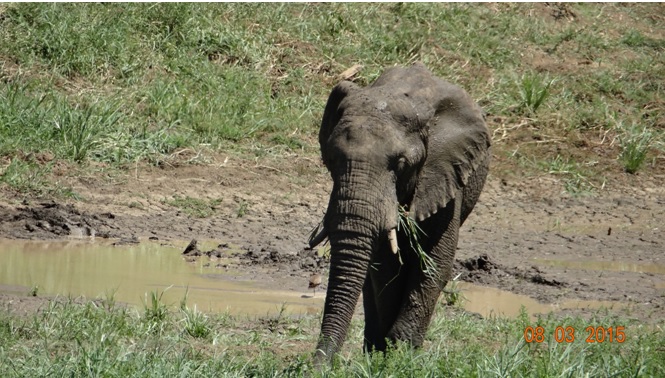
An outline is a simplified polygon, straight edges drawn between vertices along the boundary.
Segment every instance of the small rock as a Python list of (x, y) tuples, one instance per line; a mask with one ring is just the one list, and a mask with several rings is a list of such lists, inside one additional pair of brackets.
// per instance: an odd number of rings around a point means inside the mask
[(200, 256), (201, 254), (197, 246), (197, 242), (198, 243), (196, 239), (192, 239), (188, 245), (185, 249), (182, 254), (184, 255), (191, 256)]
[(52, 228), (49, 222), (47, 221), (38, 221), (37, 224), (37, 226), (47, 231), (50, 231)]
[(301, 266), (303, 268), (314, 268), (317, 266), (316, 261), (314, 258), (310, 257), (307, 257), (302, 261)]
[(139, 244), (139, 238), (134, 235), (133, 235), (129, 237), (123, 237), (118, 241), (111, 244), (114, 246), (126, 245), (133, 244)]

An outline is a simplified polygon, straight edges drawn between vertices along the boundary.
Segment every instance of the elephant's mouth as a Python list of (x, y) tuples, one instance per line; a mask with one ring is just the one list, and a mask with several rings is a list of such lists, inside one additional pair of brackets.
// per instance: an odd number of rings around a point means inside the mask
[[(393, 254), (399, 251), (397, 234), (401, 207), (398, 195), (398, 180), (393, 170), (387, 170), (381, 165), (375, 162), (376, 158), (368, 159), (353, 159), (346, 157), (336, 164), (329, 168), (334, 182), (327, 209), (322, 221), (312, 232), (309, 239), (309, 247), (313, 248), (322, 243), (326, 238), (338, 240), (341, 236), (340, 232), (351, 231), (369, 236), (370, 242), (369, 250), (387, 241)], [(352, 229), (347, 228), (349, 224), (353, 224)], [(348, 224), (340, 229), (342, 223)]]
[[(328, 231), (323, 222), (321, 222), (312, 232), (309, 239), (309, 247), (313, 249), (324, 241), (328, 236)], [(398, 253), (399, 249), (397, 239), (397, 227), (392, 227), (387, 231), (387, 236), (391, 250), (394, 254)]]

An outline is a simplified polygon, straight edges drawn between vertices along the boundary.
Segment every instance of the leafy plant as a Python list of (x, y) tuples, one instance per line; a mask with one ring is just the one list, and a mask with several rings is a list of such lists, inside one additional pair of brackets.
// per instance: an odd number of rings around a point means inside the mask
[(195, 338), (208, 338), (212, 332), (209, 323), (208, 317), (204, 314), (200, 312), (194, 306), (194, 309), (190, 309), (187, 307), (185, 307), (180, 310), (184, 316), (182, 321), (184, 324), (184, 329), (187, 334)]
[(48, 192), (48, 188), (49, 184), (45, 177), (50, 171), (49, 166), (43, 166), (30, 162), (24, 161), (18, 158), (14, 158), (9, 165), (3, 168), (0, 172), (0, 183), (4, 183), (10, 187), (20, 192), (29, 193), (36, 195), (42, 195)]
[(503, 377), (516, 376), (519, 371), (523, 369), (525, 364), (529, 361), (527, 344), (524, 340), (520, 340), (512, 347), (503, 348), (500, 352), (491, 357), (485, 359), (483, 364), (478, 366), (478, 370), (479, 376), (488, 377)]
[(115, 295), (117, 291), (117, 287), (116, 289), (106, 291), (104, 296), (101, 300), (102, 307), (108, 311), (112, 311), (115, 307), (116, 306), (116, 302)]
[(626, 45), (630, 47), (649, 47), (655, 49), (661, 49), (665, 48), (665, 41), (661, 39), (656, 39), (650, 38), (646, 36), (639, 31), (634, 29), (631, 29), (622, 37), (621, 42)]
[[(52, 300), (41, 311), (25, 314), (0, 310), (0, 377), (47, 376), (56, 371), (68, 376), (128, 376), (137, 377), (174, 376), (209, 377), (213, 376), (252, 377), (300, 376), (304, 375), (334, 377), (416, 376), (421, 377), (505, 377), (636, 376), (661, 377), (665, 372), (662, 362), (664, 358), (662, 322), (651, 325), (629, 318), (618, 318), (600, 313), (582, 317), (541, 316), (534, 320), (524, 309), (518, 319), (498, 317), (480, 318), (463, 311), (451, 311), (443, 306), (437, 306), (422, 349), (415, 349), (406, 343), (398, 343), (384, 353), (362, 353), (363, 321), (356, 316), (352, 321), (349, 333), (350, 350), (339, 357), (340, 362), (320, 373), (311, 363), (311, 347), (315, 344), (321, 315), (302, 314), (294, 318), (281, 313), (269, 321), (241, 316), (208, 314), (208, 324), (223, 325), (225, 331), (205, 337), (194, 337), (182, 329), (182, 318), (166, 317), (162, 322), (162, 332), (147, 332), (145, 319), (123, 306), (102, 307), (95, 301), (83, 303), (79, 300), (61, 298)], [(589, 344), (584, 341), (588, 325), (611, 327), (624, 326), (627, 338), (621, 343), (605, 341)], [(574, 342), (555, 342), (557, 330), (565, 326), (576, 330)], [(525, 329), (542, 327), (543, 342), (525, 343)]]

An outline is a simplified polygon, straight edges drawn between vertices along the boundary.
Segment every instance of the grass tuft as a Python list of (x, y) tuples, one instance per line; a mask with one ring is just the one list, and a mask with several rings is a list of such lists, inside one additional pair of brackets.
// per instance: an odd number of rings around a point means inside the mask
[(212, 216), (216, 211), (222, 201), (222, 198), (205, 200), (194, 198), (188, 196), (182, 197), (175, 195), (172, 200), (163, 200), (163, 202), (169, 205), (180, 209), (189, 216), (200, 218), (206, 218)]
[(246, 215), (249, 210), (250, 204), (249, 202), (244, 200), (240, 200), (238, 206), (238, 208), (236, 212), (236, 217), (240, 218)]
[(182, 322), (184, 326), (184, 331), (193, 338), (205, 339), (209, 338), (212, 332), (209, 324), (209, 320), (208, 316), (200, 312), (196, 308), (190, 309), (185, 305), (181, 305), (181, 312), (183, 316)]
[(649, 150), (652, 146), (655, 140), (655, 135), (648, 127), (640, 127), (634, 124), (630, 127), (626, 127), (620, 126), (618, 138), (621, 151), (618, 159), (623, 163), (624, 169), (629, 173), (633, 174), (637, 172), (643, 164), (647, 157)]
[(546, 169), (549, 174), (551, 174), (564, 177), (564, 187), (566, 191), (571, 194), (578, 195), (587, 194), (592, 192), (596, 189), (587, 176), (589, 175), (581, 165), (573, 161), (569, 158), (564, 158), (558, 154), (553, 160), (546, 161), (541, 164)]
[(466, 299), (462, 290), (458, 287), (460, 275), (458, 275), (447, 283), (447, 284), (443, 291), (443, 300), (447, 305), (452, 306), (463, 306)]
[(83, 162), (89, 158), (90, 153), (94, 151), (100, 144), (101, 140), (107, 132), (113, 128), (120, 118), (119, 108), (107, 103), (101, 105), (77, 106), (72, 107), (61, 104), (57, 104), (64, 107), (55, 111), (60, 115), (53, 120), (53, 132), (56, 138), (60, 140), (63, 151), (63, 155), (70, 158), (77, 163)]
[(159, 324), (163, 322), (167, 319), (169, 315), (169, 311), (167, 305), (163, 303), (162, 298), (168, 288), (161, 292), (157, 291), (159, 290), (150, 292), (148, 297), (148, 293), (146, 293), (146, 297), (143, 302), (144, 308), (144, 319), (152, 323)]
[(535, 114), (537, 111), (544, 103), (550, 94), (550, 88), (554, 81), (549, 79), (540, 77), (535, 74), (526, 74), (521, 77), (519, 85), (520, 102), (519, 107), (528, 114)]

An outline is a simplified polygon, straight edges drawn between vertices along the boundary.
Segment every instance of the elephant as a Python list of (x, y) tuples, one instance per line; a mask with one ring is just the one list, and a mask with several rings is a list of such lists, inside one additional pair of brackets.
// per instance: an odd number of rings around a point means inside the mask
[[(420, 62), (407, 67), (393, 67), (386, 70), (370, 85), (363, 88), (350, 81), (342, 81), (333, 88), (326, 103), (319, 133), (322, 160), (332, 178), (333, 186), (321, 226), (310, 235), (309, 244), (312, 249), (327, 238), (330, 244), (330, 264), (328, 284), (320, 333), (314, 359), (316, 366), (329, 364), (344, 342), (354, 310), (362, 292), (365, 320), (363, 349), (367, 352), (382, 351), (399, 340), (417, 347), (421, 347), (438, 299), (451, 275), (459, 230), (477, 202), (488, 175), (490, 156), (490, 138), (481, 109), (464, 90), (435, 76)], [(398, 226), (405, 216), (420, 228), (418, 241), (413, 243), (413, 234)], [(422, 251), (428, 256), (436, 269), (425, 270), (422, 264)]]

